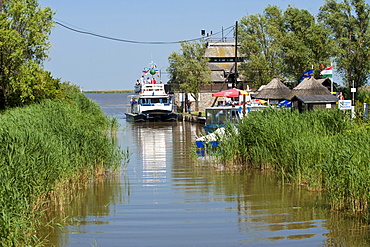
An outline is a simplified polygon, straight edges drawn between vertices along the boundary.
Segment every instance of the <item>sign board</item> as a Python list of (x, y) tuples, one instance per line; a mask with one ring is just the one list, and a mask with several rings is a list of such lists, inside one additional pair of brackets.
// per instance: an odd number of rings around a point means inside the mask
[(326, 108), (329, 109), (331, 108), (331, 104), (326, 104)]
[(356, 88), (351, 88), (351, 92), (354, 93), (356, 92)]
[(338, 102), (338, 106), (340, 110), (351, 110), (351, 100), (339, 100)]

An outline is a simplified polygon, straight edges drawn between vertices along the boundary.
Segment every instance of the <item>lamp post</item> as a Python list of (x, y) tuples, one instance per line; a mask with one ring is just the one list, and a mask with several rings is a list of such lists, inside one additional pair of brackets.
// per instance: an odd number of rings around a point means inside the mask
[(238, 57), (237, 53), (238, 51), (237, 47), (238, 37), (238, 21), (236, 21), (235, 28), (235, 61), (234, 68), (235, 74), (234, 78), (235, 88), (239, 87), (238, 86), (238, 82), (237, 80), (238, 76), (237, 73), (238, 75), (237, 63)]

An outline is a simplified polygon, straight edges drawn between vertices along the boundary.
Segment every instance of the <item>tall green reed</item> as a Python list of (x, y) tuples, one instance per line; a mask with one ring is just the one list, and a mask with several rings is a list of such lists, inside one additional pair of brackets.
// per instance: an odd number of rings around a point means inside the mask
[(49, 197), (61, 183), (67, 183), (82, 177), (88, 177), (103, 169), (114, 169), (120, 166), (122, 160), (125, 156), (123, 152), (115, 147), (107, 131), (115, 126), (102, 112), (97, 104), (79, 93), (70, 93), (68, 101), (47, 100), (39, 104), (9, 110), (0, 115), (0, 243), (4, 246), (20, 246), (30, 244), (34, 245), (41, 241), (35, 236), (34, 232), (38, 224), (39, 217), (45, 204)]
[(344, 114), (338, 110), (318, 110), (301, 113), (293, 111), (269, 109), (262, 112), (253, 112), (239, 123), (237, 132), (230, 131), (232, 137), (222, 141), (220, 145), (222, 158), (228, 163), (241, 162), (245, 167), (260, 168), (269, 168), (274, 169), (281, 174), (285, 181), (295, 184), (304, 184), (311, 190), (325, 191), (331, 207), (336, 210), (343, 210), (360, 211), (367, 214), (370, 197), (370, 124), (353, 122)]

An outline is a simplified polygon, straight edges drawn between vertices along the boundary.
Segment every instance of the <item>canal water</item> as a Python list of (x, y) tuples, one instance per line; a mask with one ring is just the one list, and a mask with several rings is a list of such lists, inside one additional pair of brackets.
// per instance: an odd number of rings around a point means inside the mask
[(88, 94), (87, 96), (100, 104), (102, 109), (107, 115), (118, 118), (121, 127), (117, 134), (119, 145), (123, 148), (128, 148), (131, 154), (129, 163), (118, 173), (94, 181), (86, 188), (79, 189), (74, 199), (58, 207), (55, 212), (55, 217), (70, 217), (63, 230), (57, 229), (51, 232), (49, 238), (52, 246), (77, 246), (81, 247), (102, 246), (131, 246), (135, 247), (148, 246), (172, 247), (177, 246), (210, 246), (214, 247), (239, 246), (370, 246), (369, 228), (358, 220), (339, 213), (329, 211), (322, 195), (316, 192), (307, 192), (305, 188), (283, 184), (271, 172), (251, 171), (229, 171), (209, 166), (206, 162), (193, 162), (194, 150), (192, 146), (197, 135), (202, 134), (202, 125), (180, 121), (173, 123), (126, 123), (124, 112), (128, 94)]

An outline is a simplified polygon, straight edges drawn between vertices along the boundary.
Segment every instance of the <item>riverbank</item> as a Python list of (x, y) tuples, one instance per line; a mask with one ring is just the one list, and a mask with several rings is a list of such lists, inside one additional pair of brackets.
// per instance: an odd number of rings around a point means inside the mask
[(80, 93), (70, 93), (67, 100), (46, 100), (39, 104), (35, 104), (21, 108), (16, 108), (5, 111), (0, 117), (0, 136), (1, 140), (0, 147), (0, 211), (0, 241), (3, 246), (34, 246), (42, 244), (42, 239), (35, 235), (39, 226), (39, 221), (53, 196), (58, 196), (58, 188), (65, 188), (82, 179), (88, 180), (97, 172), (118, 168), (124, 156), (122, 152), (116, 148), (108, 132), (117, 129), (115, 123), (105, 116), (98, 105)]
[(246, 167), (261, 169), (273, 169), (280, 174), (284, 182), (306, 186), (309, 190), (324, 192), (332, 210), (340, 210), (352, 212), (361, 212), (364, 218), (369, 216), (370, 191), (370, 178), (369, 174), (370, 168), (370, 124), (361, 121), (355, 122), (339, 110), (318, 110), (302, 113), (269, 109), (262, 112), (253, 112), (239, 124), (237, 134), (233, 128), (229, 128), (230, 137), (220, 143), (221, 159), (229, 165), (236, 165), (240, 164)]

